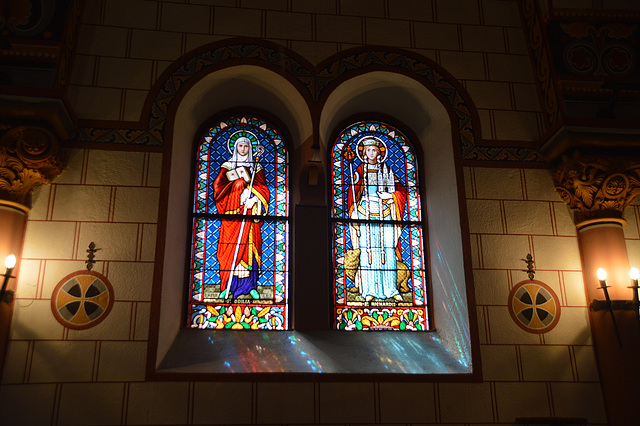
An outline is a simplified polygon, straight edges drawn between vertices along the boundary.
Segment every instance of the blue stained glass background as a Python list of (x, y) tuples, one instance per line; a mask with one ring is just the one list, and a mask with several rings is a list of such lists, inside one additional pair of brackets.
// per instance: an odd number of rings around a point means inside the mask
[[(271, 126), (258, 118), (238, 115), (216, 123), (202, 137), (197, 155), (193, 213), (198, 214), (218, 214), (211, 187), (221, 169), (221, 165), (231, 157), (228, 147), (228, 139), (239, 132), (250, 132), (257, 140), (252, 143), (254, 155), (256, 145), (261, 144), (265, 149), (259, 162), (264, 169), (265, 180), (270, 192), (267, 215), (280, 217), (283, 219), (263, 220), (261, 228), (262, 240), (262, 263), (258, 280), (258, 286), (270, 286), (274, 288), (274, 297), (282, 301), (287, 301), (288, 275), (288, 178), (287, 174), (288, 162), (286, 146), (279, 133)], [(216, 257), (221, 221), (227, 219), (223, 217), (209, 218), (193, 216), (191, 280), (191, 297), (194, 302), (202, 302), (204, 286), (220, 284), (219, 264)]]
[[(344, 304), (345, 289), (356, 285), (345, 273), (344, 258), (346, 250), (353, 249), (348, 222), (341, 222), (338, 220), (350, 220), (347, 206), (348, 195), (351, 190), (352, 174), (362, 162), (357, 155), (357, 145), (364, 137), (371, 136), (382, 140), (387, 146), (386, 164), (391, 167), (395, 176), (407, 190), (407, 199), (401, 220), (416, 223), (404, 225), (399, 239), (401, 259), (411, 272), (407, 285), (413, 293), (413, 299), (417, 306), (423, 306), (426, 302), (426, 287), (427, 275), (424, 264), (421, 203), (417, 180), (418, 172), (415, 156), (404, 135), (396, 129), (378, 122), (364, 122), (349, 126), (341, 133), (333, 147), (332, 156), (332, 217), (337, 220), (333, 225), (334, 275), (334, 293), (336, 305)], [(350, 166), (344, 155), (349, 146), (357, 156)]]
[[(258, 282), (258, 286), (267, 286), (274, 285), (274, 273), (287, 274), (286, 262), (282, 261), (276, 261), (276, 254), (279, 253), (285, 260), (286, 244), (286, 239), (280, 244), (276, 244), (276, 239), (275, 235), (277, 222), (273, 221), (263, 221), (261, 228), (262, 238), (262, 261), (261, 272)], [(217, 243), (220, 231), (221, 220), (215, 219), (204, 220), (206, 224), (205, 238), (207, 242), (215, 241), (215, 244), (205, 244), (205, 248), (202, 268), (203, 272), (203, 282), (205, 285), (220, 284), (219, 265), (216, 255), (218, 246)], [(285, 233), (288, 227), (288, 223), (284, 223)], [(196, 269), (195, 261), (192, 267)]]

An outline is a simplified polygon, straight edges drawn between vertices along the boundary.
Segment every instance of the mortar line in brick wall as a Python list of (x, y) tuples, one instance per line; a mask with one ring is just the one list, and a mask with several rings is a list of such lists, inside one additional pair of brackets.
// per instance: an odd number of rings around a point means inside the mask
[(488, 81), (493, 81), (490, 77), (489, 68), (488, 53), (486, 52), (482, 52), (483, 64), (485, 75), (485, 80)]
[(510, 54), (510, 47), (508, 33), (508, 28), (506, 27), (502, 27), (503, 31), (503, 39), (505, 51), (506, 53)]
[[(44, 272), (46, 269), (46, 259), (39, 259), (38, 262), (38, 271), (35, 286), (36, 288), (34, 294), (34, 299), (42, 299), (43, 295), (44, 279)], [(25, 284), (29, 284), (26, 281)]]
[[(97, 183), (93, 184), (71, 183), (54, 183), (49, 186), (53, 187), (56, 186), (72, 187), (70, 186), (89, 187), (106, 187), (129, 188), (140, 188), (144, 186), (138, 184), (137, 185), (129, 184), (116, 184), (118, 185), (110, 184), (103, 184)], [(150, 188), (159, 188), (158, 186), (154, 186)], [(41, 219), (33, 219), (34, 220), (43, 220)], [(32, 219), (29, 219), (30, 222)]]
[(127, 30), (126, 44), (125, 53), (125, 58), (131, 58), (131, 51), (132, 41), (133, 29), (129, 28)]
[(146, 151), (143, 155), (143, 164), (141, 176), (141, 185), (142, 187), (146, 187), (148, 182), (149, 164), (150, 158), (150, 153)]
[(93, 382), (97, 382), (98, 381), (99, 371), (99, 362), (102, 342), (100, 340), (96, 340), (95, 342), (94, 353), (94, 359), (92, 371), (92, 377), (91, 381)]
[(53, 405), (52, 416), (52, 425), (58, 425), (60, 406), (61, 402), (62, 390), (63, 384), (59, 383), (55, 383), (55, 388)]
[(86, 182), (88, 173), (89, 155), (89, 150), (85, 149), (83, 151), (81, 175), (81, 180), (80, 184), (84, 185), (88, 182)]
[[(317, 41), (317, 16), (316, 14), (312, 14), (311, 16), (312, 22), (312, 41)], [(292, 50), (294, 49), (289, 48)]]
[(49, 193), (47, 201), (47, 207), (45, 213), (45, 220), (49, 221), (52, 220), (56, 189), (57, 189), (57, 184), (51, 184), (49, 188)]
[(130, 319), (129, 336), (129, 340), (133, 341), (134, 339), (135, 341), (135, 332), (136, 310), (137, 304), (134, 302), (130, 302)]
[(105, 24), (106, 10), (106, 6), (107, 0), (98, 0), (101, 2), (100, 9), (100, 19), (97, 21), (101, 24), (99, 25), (103, 25)]
[(555, 208), (554, 209), (555, 203), (550, 201), (549, 202), (549, 206), (552, 224), (552, 231), (554, 236), (559, 236), (559, 234), (557, 220)]
[(566, 283), (565, 283), (563, 271), (559, 270), (558, 271), (558, 280), (560, 287), (560, 298), (561, 306), (567, 306), (568, 304), (568, 299), (566, 289)]
[(462, 34), (461, 26), (460, 24), (456, 24), (456, 29), (458, 41), (458, 51), (463, 52), (464, 50), (464, 44)]
[(478, 262), (481, 270), (482, 269), (486, 269), (484, 266), (484, 261), (482, 253), (483, 253), (482, 240), (481, 236), (482, 235), (478, 234), (476, 236), (477, 240), (478, 254)]
[(522, 198), (525, 201), (531, 201), (529, 200), (528, 200), (527, 185), (525, 176), (524, 169), (518, 169), (519, 171), (521, 184)]
[(158, 2), (157, 4), (156, 23), (155, 30), (158, 31), (161, 29), (162, 13), (162, 8), (163, 4), (162, 2)]
[(121, 416), (121, 424), (127, 424), (128, 408), (128, 400), (130, 389), (130, 383), (128, 382), (124, 382), (123, 385), (122, 407)]
[(126, 102), (126, 89), (120, 89), (121, 92), (120, 97), (120, 109), (118, 114), (119, 118), (120, 121), (124, 121), (124, 114)]
[(136, 241), (135, 245), (136, 249), (136, 252), (138, 252), (138, 247), (140, 247), (140, 251), (141, 251), (141, 247), (143, 242), (141, 234), (142, 234), (143, 225), (139, 223), (137, 224), (136, 237)]
[(361, 18), (362, 37), (362, 42), (363, 44), (367, 44), (366, 27), (366, 18), (362, 17)]
[(578, 375), (577, 362), (573, 346), (569, 345), (567, 347), (569, 354), (570, 361), (570, 365), (572, 370), (572, 377), (574, 382), (578, 382)]
[(504, 200), (501, 200), (497, 203), (499, 204), (500, 216), (502, 230), (502, 234), (508, 234), (508, 228), (506, 218), (506, 211), (505, 207)]
[(214, 30), (215, 12), (215, 6), (210, 6), (210, 11), (209, 16), (210, 14), (209, 21), (209, 34), (214, 34)]
[(415, 23), (414, 21), (410, 21), (410, 46), (412, 49), (416, 49), (415, 32)]
[(550, 415), (555, 418), (555, 409), (553, 399), (553, 394), (551, 384), (552, 383), (548, 382), (546, 384), (548, 401), (549, 405)]
[(115, 213), (116, 193), (117, 189), (115, 186), (111, 186), (110, 189), (110, 194), (108, 210), (107, 221), (109, 223), (113, 223), (115, 220)]
[(80, 235), (80, 231), (81, 223), (77, 221), (75, 221), (74, 236), (73, 241), (74, 241), (72, 249), (72, 259), (74, 260), (78, 260), (78, 251)]
[(195, 382), (191, 381), (188, 386), (188, 403), (187, 420), (187, 424), (193, 424), (194, 413), (195, 397)]
[[(94, 66), (92, 76), (91, 87), (95, 87), (98, 86), (98, 75), (100, 63), (100, 60), (101, 56), (94, 56)], [(75, 84), (73, 85), (75, 86), (79, 86), (81, 85)]]
[(440, 406), (439, 389), (439, 383), (435, 382), (434, 384), (433, 382), (434, 392), (434, 399), (435, 415), (435, 419), (436, 423), (440, 423), (441, 421), (441, 410)]
[(516, 344), (515, 346), (516, 356), (516, 360), (518, 371), (518, 381), (522, 382), (524, 380), (523, 377), (522, 355), (521, 353), (520, 344)]
[(509, 82), (508, 85), (509, 89), (509, 93), (511, 110), (513, 111), (517, 111), (516, 107), (515, 88), (515, 83), (513, 82)]
[(489, 313), (487, 305), (482, 307), (483, 313), (483, 319), (485, 331), (486, 340), (488, 344), (492, 344), (491, 330), (490, 326), (489, 317)]
[(495, 110), (491, 109), (493, 110), (488, 110), (489, 116), (489, 121), (490, 129), (491, 139), (496, 140), (497, 140), (496, 124), (494, 123), (496, 122), (495, 117)]
[(491, 381), (490, 384), (491, 406), (492, 404), (492, 418), (493, 422), (497, 422), (498, 420), (498, 415), (497, 400), (495, 382)]
[[(25, 363), (22, 376), (22, 383), (28, 383), (30, 378), (30, 372), (35, 343), (33, 340), (27, 340), (27, 347)], [(11, 341), (15, 341), (13, 338)]]

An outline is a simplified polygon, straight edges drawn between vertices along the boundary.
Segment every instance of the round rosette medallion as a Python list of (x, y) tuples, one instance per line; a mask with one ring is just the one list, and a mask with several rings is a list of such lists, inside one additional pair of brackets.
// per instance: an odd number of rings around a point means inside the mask
[(110, 313), (114, 300), (113, 288), (105, 276), (95, 272), (86, 270), (72, 273), (61, 280), (53, 291), (51, 302), (52, 311), (57, 320), (64, 326), (73, 329), (84, 329), (92, 327), (103, 321)]
[(526, 280), (515, 285), (510, 292), (508, 308), (511, 315), (516, 324), (524, 330), (531, 333), (544, 333), (554, 328), (559, 321), (561, 310), (559, 299), (555, 293), (548, 285), (536, 280)]

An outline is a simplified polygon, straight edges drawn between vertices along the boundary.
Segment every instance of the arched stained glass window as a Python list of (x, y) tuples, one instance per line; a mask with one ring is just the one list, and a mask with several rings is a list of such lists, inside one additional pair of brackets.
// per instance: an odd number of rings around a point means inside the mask
[(428, 330), (428, 318), (426, 304), (426, 274), (422, 214), (416, 157), (407, 139), (399, 130), (380, 122), (368, 121), (352, 124), (340, 133), (331, 151), (332, 171), (332, 198), (335, 328), (347, 330)]
[(288, 169), (287, 151), (281, 135), (272, 125), (257, 117), (241, 115), (234, 115), (218, 121), (203, 134), (197, 150), (192, 218), (191, 261), (188, 318), (190, 327), (213, 329), (262, 329), (283, 330), (288, 328)]

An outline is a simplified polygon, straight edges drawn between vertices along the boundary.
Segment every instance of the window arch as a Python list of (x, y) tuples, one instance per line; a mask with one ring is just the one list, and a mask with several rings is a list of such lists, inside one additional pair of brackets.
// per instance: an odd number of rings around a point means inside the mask
[(331, 154), (332, 203), (331, 207), (334, 284), (335, 328), (349, 330), (377, 329), (395, 330), (427, 330), (429, 325), (426, 303), (426, 275), (422, 213), (416, 156), (406, 136), (394, 126), (377, 121), (363, 121), (349, 125), (336, 138)]
[(190, 252), (188, 325), (193, 328), (224, 329), (260, 329), (283, 330), (288, 329), (288, 242), (289, 222), (288, 164), (287, 151), (282, 136), (271, 124), (256, 116), (237, 114), (216, 121), (202, 134), (197, 148), (191, 217), (192, 226)]

